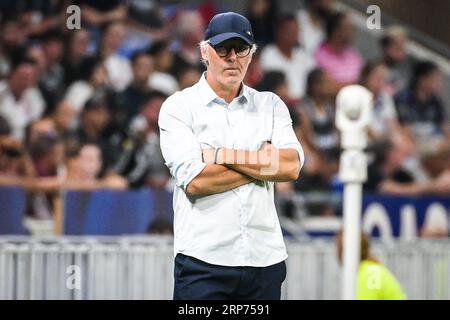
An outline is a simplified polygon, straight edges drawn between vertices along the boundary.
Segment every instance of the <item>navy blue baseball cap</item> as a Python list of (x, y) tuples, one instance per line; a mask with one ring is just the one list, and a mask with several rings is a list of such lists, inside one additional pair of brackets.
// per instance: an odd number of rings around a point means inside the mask
[(206, 30), (205, 35), (205, 40), (208, 40), (212, 45), (216, 45), (226, 40), (233, 38), (239, 38), (243, 40), (250, 45), (253, 45), (254, 41), (251, 25), (248, 19), (241, 15), (233, 12), (227, 12), (215, 15), (211, 20)]

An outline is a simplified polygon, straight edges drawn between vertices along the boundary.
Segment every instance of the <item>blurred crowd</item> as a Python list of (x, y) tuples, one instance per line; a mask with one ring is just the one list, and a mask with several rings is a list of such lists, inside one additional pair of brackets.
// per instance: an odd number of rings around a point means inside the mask
[[(6, 0), (0, 2), (0, 185), (24, 185), (30, 193), (29, 215), (39, 218), (52, 218), (52, 196), (62, 188), (112, 188), (116, 189), (150, 187), (171, 190), (172, 182), (160, 151), (157, 120), (161, 105), (169, 95), (196, 83), (205, 69), (201, 63), (198, 45), (203, 38), (205, 27), (214, 14), (229, 10), (210, 0), (199, 1), (196, 7), (172, 1), (168, 4), (155, 0), (138, 0), (18, 1)], [(374, 116), (369, 128), (370, 144), (368, 150), (370, 157), (369, 179), (365, 185), (367, 191), (406, 195), (416, 195), (429, 193), (450, 194), (450, 128), (440, 96), (442, 89), (442, 75), (437, 65), (430, 61), (417, 61), (407, 53), (408, 33), (400, 27), (389, 27), (379, 43), (382, 54), (377, 61), (367, 61), (359, 52), (354, 43), (354, 27), (350, 13), (334, 11), (332, 0), (304, 0), (305, 7), (298, 12), (284, 13), (276, 0), (249, 0), (243, 13), (251, 22), (258, 47), (245, 79), (246, 84), (259, 90), (276, 92), (290, 109), (295, 130), (305, 150), (306, 160), (300, 179), (294, 183), (279, 183), (276, 190), (280, 198), (295, 193), (321, 192), (326, 194), (339, 191), (342, 186), (337, 177), (340, 148), (339, 133), (334, 125), (335, 97), (342, 86), (359, 82), (374, 94)], [(66, 8), (73, 3), (81, 8), (81, 29), (68, 30)], [(323, 202), (311, 211), (318, 215), (337, 215), (340, 211), (331, 203)]]

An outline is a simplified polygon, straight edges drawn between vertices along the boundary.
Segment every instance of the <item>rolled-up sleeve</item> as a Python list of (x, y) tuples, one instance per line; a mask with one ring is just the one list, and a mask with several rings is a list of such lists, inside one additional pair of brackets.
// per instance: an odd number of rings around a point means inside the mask
[(274, 93), (273, 98), (274, 109), (273, 126), (272, 140), (271, 142), (274, 147), (280, 149), (295, 149), (298, 153), (300, 161), (300, 169), (303, 166), (305, 158), (303, 149), (300, 143), (297, 138), (292, 126), (292, 120), (289, 113), (288, 109), (284, 102), (276, 95)]
[(192, 131), (192, 117), (186, 105), (177, 93), (165, 100), (161, 108), (158, 122), (160, 130), (160, 144), (165, 163), (175, 181), (176, 185), (186, 191), (188, 184), (207, 166), (202, 160), (202, 150)]

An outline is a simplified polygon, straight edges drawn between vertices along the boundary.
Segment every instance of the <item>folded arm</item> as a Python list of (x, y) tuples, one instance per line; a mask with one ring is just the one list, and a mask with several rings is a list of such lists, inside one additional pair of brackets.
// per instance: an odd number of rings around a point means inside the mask
[[(293, 149), (276, 149), (268, 142), (263, 148), (257, 151), (250, 151), (227, 149), (219, 149), (215, 160), (209, 159), (209, 161), (215, 161), (219, 164), (223, 164), (229, 168), (258, 180), (265, 181), (283, 182), (295, 180), (298, 178), (300, 170), (300, 160), (297, 150)], [(208, 154), (204, 152), (204, 159)]]
[(224, 165), (208, 164), (199, 175), (196, 176), (188, 185), (186, 190), (189, 195), (198, 196), (203, 196), (225, 192), (245, 184), (252, 182), (253, 178), (228, 168)]
[(203, 161), (201, 147), (193, 133), (192, 128), (192, 119), (189, 111), (177, 94), (166, 100), (161, 109), (159, 117), (160, 137), (161, 148), (164, 158), (177, 186), (181, 187), (188, 196), (204, 196), (224, 192), (253, 181), (252, 178), (228, 168), (224, 165), (208, 164)]

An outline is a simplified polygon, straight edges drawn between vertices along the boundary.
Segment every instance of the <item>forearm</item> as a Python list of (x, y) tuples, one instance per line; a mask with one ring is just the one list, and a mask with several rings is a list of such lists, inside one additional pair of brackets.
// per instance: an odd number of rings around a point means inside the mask
[(253, 181), (251, 177), (228, 168), (224, 165), (208, 164), (199, 175), (194, 178), (188, 185), (186, 190), (189, 195), (199, 196), (203, 196), (220, 193), (230, 190)]
[(282, 182), (295, 180), (298, 178), (300, 170), (300, 161), (297, 151), (293, 149), (277, 149), (273, 148), (269, 151), (265, 150), (251, 151), (245, 151), (229, 149), (220, 149), (218, 156), (218, 163), (222, 163), (232, 169), (258, 180), (267, 181)]
[(431, 188), (430, 184), (426, 183), (422, 184), (416, 183), (400, 183), (390, 180), (388, 180), (381, 183), (379, 187), (379, 191), (383, 193), (405, 196), (416, 196), (422, 194), (429, 193)]

